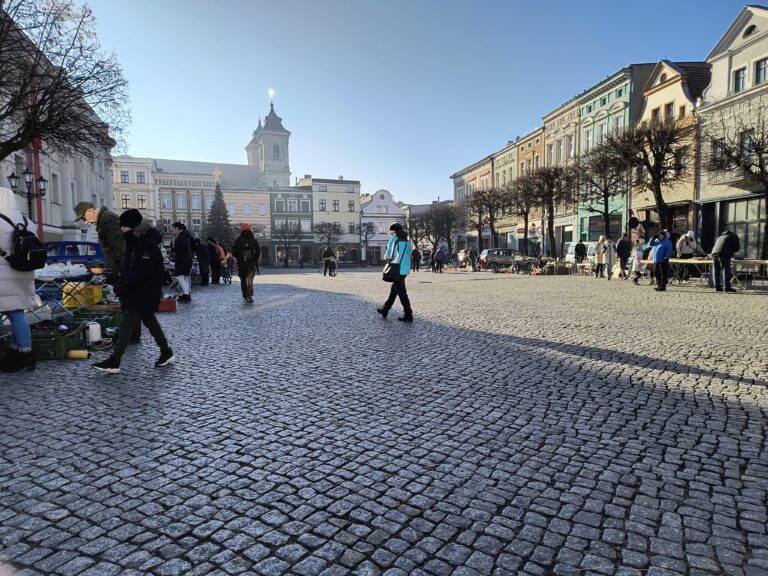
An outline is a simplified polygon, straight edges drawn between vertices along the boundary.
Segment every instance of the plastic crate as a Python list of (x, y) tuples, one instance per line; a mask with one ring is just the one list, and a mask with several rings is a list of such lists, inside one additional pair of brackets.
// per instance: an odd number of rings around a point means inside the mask
[(77, 308), (94, 304), (101, 302), (103, 297), (102, 290), (102, 286), (98, 284), (89, 284), (82, 282), (67, 282), (63, 288), (63, 306), (66, 308)]
[(83, 343), (83, 336), (84, 332), (82, 323), (72, 327), (67, 333), (62, 334), (55, 330), (45, 331), (35, 331), (32, 335), (32, 349), (36, 360), (63, 359), (67, 357), (67, 353), (71, 350), (81, 348)]
[(164, 298), (160, 300), (158, 312), (175, 312), (177, 308), (176, 307), (176, 299), (172, 298)]
[(110, 327), (118, 327), (122, 318), (122, 314), (119, 304), (109, 304), (105, 305), (95, 305), (73, 311), (73, 316), (84, 321), (97, 321), (103, 328)]

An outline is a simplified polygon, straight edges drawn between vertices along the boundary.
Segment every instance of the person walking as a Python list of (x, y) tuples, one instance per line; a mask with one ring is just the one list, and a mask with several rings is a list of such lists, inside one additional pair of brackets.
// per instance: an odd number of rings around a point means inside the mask
[(412, 271), (419, 272), (420, 267), (421, 255), (420, 251), (419, 251), (417, 246), (414, 245), (412, 248), (412, 252), (411, 259), (412, 263), (411, 268), (412, 266)]
[(225, 260), (225, 254), (223, 249), (214, 237), (207, 237), (207, 246), (209, 253), (211, 276), (211, 284), (220, 284), (222, 260)]
[(595, 259), (596, 263), (595, 272), (595, 277), (597, 278), (604, 277), (604, 254), (603, 250), (605, 241), (605, 236), (601, 234), (595, 247)]
[(443, 266), (445, 262), (446, 255), (442, 248), (439, 248), (435, 255), (435, 265), (436, 269), (434, 271), (438, 273), (443, 273)]
[(210, 262), (210, 255), (207, 244), (198, 239), (194, 239), (195, 247), (195, 251), (197, 256), (200, 276), (200, 286), (209, 286)]
[(176, 361), (173, 352), (155, 315), (158, 310), (162, 292), (164, 271), (163, 258), (160, 248), (163, 236), (147, 222), (144, 222), (141, 213), (136, 209), (129, 209), (122, 213), (119, 219), (119, 223), (124, 233), (126, 252), (119, 283), (115, 287), (116, 293), (120, 296), (122, 316), (118, 331), (118, 338), (111, 354), (106, 360), (92, 364), (96, 370), (107, 373), (119, 373), (121, 360), (128, 346), (130, 337), (136, 324), (140, 322), (146, 326), (160, 349), (160, 355), (154, 367), (164, 367)]
[(602, 247), (603, 263), (607, 276), (607, 280), (610, 281), (613, 273), (613, 268), (616, 261), (616, 247), (610, 235), (607, 235)]
[(385, 256), (387, 260), (399, 264), (400, 278), (392, 283), (389, 296), (382, 307), (376, 309), (385, 320), (397, 297), (398, 297), (405, 313), (397, 320), (405, 322), (413, 322), (413, 314), (405, 283), (405, 279), (411, 268), (411, 246), (407, 233), (399, 223), (393, 223), (389, 230), (390, 238), (387, 245)]
[(328, 244), (324, 249), (322, 254), (323, 264), (323, 276), (327, 275), (330, 269), (331, 265), (331, 259), (333, 256), (333, 252), (330, 246)]
[(628, 279), (627, 268), (629, 259), (632, 253), (632, 246), (628, 236), (625, 232), (616, 244), (616, 253), (619, 259), (620, 269), (619, 277), (623, 279)]
[[(4, 257), (0, 257), (0, 309), (7, 317), (11, 324), (10, 347), (7, 354), (0, 362), (0, 371), (10, 373), (22, 370), (31, 371), (35, 369), (35, 361), (32, 346), (31, 330), (24, 311), (39, 306), (39, 301), (35, 294), (35, 271), (16, 271)], [(16, 224), (24, 224), (25, 218), (17, 207), (15, 194), (9, 188), (0, 187), (0, 214), (5, 217), (0, 219), (0, 256), (4, 254), (10, 255), (13, 249), (13, 233)], [(27, 220), (27, 229), (34, 229), (34, 224)], [(6, 218), (12, 223), (6, 222)]]
[(585, 245), (581, 239), (575, 246), (574, 252), (575, 256), (575, 263), (579, 264), (583, 263), (587, 256), (587, 249)]
[(260, 257), (260, 247), (248, 223), (241, 224), (241, 232), (237, 239), (233, 243), (231, 252), (233, 257), (237, 259), (238, 269), (238, 275), (240, 279), (243, 299), (249, 304), (253, 303), (253, 280), (255, 275), (256, 265)]
[(731, 266), (731, 258), (741, 249), (740, 244), (739, 237), (734, 233), (729, 230), (725, 230), (717, 239), (712, 250), (713, 266), (715, 285), (715, 291), (736, 292), (731, 285), (733, 276)]
[(174, 273), (178, 281), (183, 294), (178, 299), (179, 302), (187, 302), (191, 301), (191, 272), (193, 264), (192, 251), (192, 238), (183, 223), (179, 222), (172, 223), (171, 232), (173, 238), (171, 246), (174, 258)]
[(653, 249), (654, 274), (656, 281), (655, 291), (666, 291), (668, 283), (669, 265), (669, 260), (672, 256), (673, 252), (673, 246), (667, 230), (662, 230), (653, 238), (649, 244)]

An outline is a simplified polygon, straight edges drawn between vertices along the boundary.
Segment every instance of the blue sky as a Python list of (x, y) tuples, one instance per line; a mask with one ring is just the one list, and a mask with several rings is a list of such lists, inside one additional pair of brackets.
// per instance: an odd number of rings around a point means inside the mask
[(703, 60), (745, 4), (734, 0), (579, 0), (268, 0), (131, 0), (91, 0), (103, 46), (116, 52), (130, 83), (132, 123), (128, 137), (129, 155), (245, 164), (245, 148), (258, 121), (269, 109), (268, 89), (275, 89), (274, 107), (291, 134), (290, 161), (293, 177), (311, 174), (315, 177), (361, 179), (363, 193), (386, 187), (400, 200), (416, 203), (452, 197), (451, 174), (540, 125), (542, 115), (631, 62)]

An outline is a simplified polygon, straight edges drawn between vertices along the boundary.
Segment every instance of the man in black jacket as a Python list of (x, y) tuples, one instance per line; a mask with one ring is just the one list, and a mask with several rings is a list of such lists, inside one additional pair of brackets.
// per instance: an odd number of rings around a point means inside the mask
[(715, 291), (736, 292), (731, 286), (732, 277), (731, 264), (731, 259), (740, 249), (740, 242), (738, 236), (729, 230), (725, 230), (717, 239), (712, 250), (713, 265), (715, 285)]
[(155, 367), (162, 367), (174, 362), (175, 358), (162, 329), (155, 317), (162, 294), (163, 276), (164, 271), (163, 260), (159, 245), (162, 240), (160, 233), (147, 223), (143, 223), (141, 213), (135, 209), (126, 210), (120, 217), (119, 223), (123, 231), (126, 244), (126, 252), (119, 283), (115, 287), (115, 292), (120, 296), (122, 315), (117, 342), (110, 357), (104, 361), (93, 364), (94, 369), (108, 373), (119, 373), (121, 358), (128, 346), (131, 334), (135, 326), (141, 321), (146, 326), (160, 348), (161, 353), (159, 358), (155, 363)]
[(631, 252), (631, 243), (626, 233), (623, 233), (616, 245), (616, 251), (620, 264), (619, 278), (628, 279), (627, 270), (627, 266)]
[(257, 263), (260, 257), (260, 247), (254, 236), (249, 224), (246, 223), (241, 225), (241, 234), (234, 242), (230, 253), (237, 259), (238, 267), (238, 273), (241, 283), (242, 296), (248, 304), (253, 303), (253, 281), (256, 269)]

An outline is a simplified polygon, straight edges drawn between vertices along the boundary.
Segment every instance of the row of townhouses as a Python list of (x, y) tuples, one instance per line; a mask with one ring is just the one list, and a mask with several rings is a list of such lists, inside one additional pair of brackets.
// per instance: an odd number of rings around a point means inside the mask
[[(746, 5), (704, 62), (673, 62), (668, 60), (626, 66), (543, 116), (543, 126), (456, 172), (451, 176), (455, 202), (461, 202), (471, 190), (498, 188), (542, 166), (567, 165), (586, 155), (612, 131), (654, 120), (669, 119), (692, 127), (687, 157), (696, 159), (680, 169), (692, 171), (691, 176), (663, 189), (663, 196), (672, 211), (676, 233), (695, 230), (705, 250), (711, 248), (717, 235), (727, 228), (740, 235), (745, 257), (759, 257), (766, 207), (761, 188), (747, 181), (737, 171), (723, 178), (707, 174), (703, 155), (716, 152), (703, 148), (700, 127), (727, 109), (755, 110), (748, 103), (761, 102), (768, 94), (768, 8)], [(590, 212), (588, 206), (574, 204), (557, 206), (555, 225), (557, 247), (539, 246), (540, 250), (561, 255), (568, 244), (578, 240), (595, 241), (603, 230), (602, 217)], [(626, 230), (629, 219), (635, 216), (649, 233), (659, 228), (654, 198), (628, 176), (625, 193), (613, 199), (611, 228), (614, 238)], [(493, 239), (493, 246), (517, 249), (523, 237), (522, 223), (509, 214), (498, 227), (498, 237)], [(543, 213), (533, 214), (529, 232), (533, 241), (545, 242)], [(459, 248), (476, 243), (478, 239), (470, 230), (459, 241)], [(491, 240), (487, 232), (480, 240), (487, 247)]]

